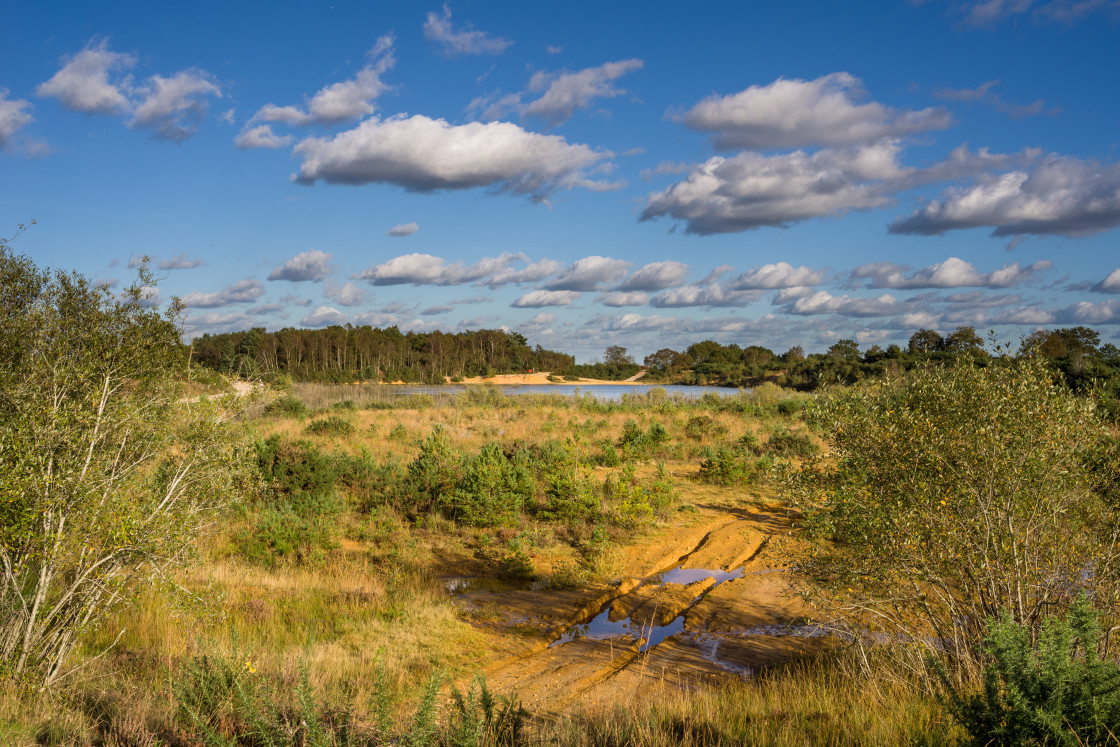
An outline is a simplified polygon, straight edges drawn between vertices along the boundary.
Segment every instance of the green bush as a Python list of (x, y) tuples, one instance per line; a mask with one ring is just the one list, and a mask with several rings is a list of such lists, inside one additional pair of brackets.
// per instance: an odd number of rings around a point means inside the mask
[(778, 456), (808, 458), (818, 453), (819, 448), (807, 434), (794, 432), (780, 427), (772, 431), (764, 447), (765, 452)]
[(1114, 498), (1120, 459), (1115, 440), (1091, 398), (1077, 396), (1055, 380), (1043, 361), (1030, 358), (1004, 358), (983, 369), (969, 364), (921, 366), (892, 381), (862, 384), (819, 400), (809, 413), (833, 441), (830, 459), (811, 462), (788, 480), (786, 494), (803, 514), (810, 549), (795, 566), (823, 595), (817, 600), (863, 610), (886, 625), (891, 634), (910, 633), (916, 643), (967, 660), (978, 657), (987, 619), (1007, 613), (1037, 636), (1039, 623), (1049, 611), (1066, 607), (1071, 586), (1084, 586), (1093, 599), (1114, 600), (1120, 592), (1120, 518)]
[(268, 415), (273, 415), (282, 417), (301, 418), (305, 417), (308, 413), (308, 409), (303, 401), (297, 397), (286, 395), (278, 398), (269, 403), (264, 411)]
[(1101, 634), (1098, 618), (1084, 594), (1073, 605), (1066, 618), (1048, 618), (1036, 643), (1032, 644), (1031, 629), (1017, 623), (1008, 615), (990, 625), (984, 649), (989, 659), (984, 670), (981, 692), (962, 694), (942, 667), (932, 662), (944, 689), (946, 709), (966, 729), (974, 746), (993, 745), (1081, 745), (1115, 743), (1120, 733), (1120, 664), (1099, 658)]
[(336, 415), (332, 415), (323, 419), (315, 420), (310, 423), (306, 426), (305, 431), (310, 434), (333, 436), (342, 436), (351, 434), (355, 431), (355, 427), (351, 421), (343, 417)]
[(685, 435), (689, 438), (696, 441), (701, 441), (707, 438), (715, 438), (726, 434), (726, 427), (708, 415), (697, 415), (689, 418), (685, 427)]
[(514, 524), (526, 503), (532, 498), (534, 485), (528, 470), (508, 460), (498, 443), (492, 442), (483, 447), (477, 456), (463, 458), (461, 476), (454, 490), (445, 496), (440, 505), (450, 517), (464, 524), (475, 526), (492, 526), (502, 524)]
[(727, 486), (743, 484), (750, 481), (755, 475), (755, 469), (754, 464), (749, 457), (740, 451), (734, 450), (724, 445), (721, 445), (715, 449), (709, 451), (709, 456), (701, 461), (699, 472), (700, 480), (708, 483)]

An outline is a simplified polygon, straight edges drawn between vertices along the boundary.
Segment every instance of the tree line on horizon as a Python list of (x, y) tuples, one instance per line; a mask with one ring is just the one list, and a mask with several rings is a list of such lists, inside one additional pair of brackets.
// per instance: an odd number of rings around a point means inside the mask
[[(402, 332), (395, 326), (384, 328), (345, 325), (313, 330), (289, 328), (270, 333), (263, 328), (199, 336), (192, 344), (194, 359), (207, 368), (231, 375), (256, 376), (286, 375), (297, 380), (339, 382), (362, 380), (438, 383), (472, 376), (547, 371), (561, 377), (623, 380), (647, 369), (646, 381), (664, 383), (735, 386), (752, 386), (766, 379), (807, 392), (828, 384), (851, 384), (861, 379), (909, 369), (921, 363), (966, 360), (985, 366), (993, 354), (972, 326), (961, 326), (947, 334), (924, 328), (912, 334), (906, 346), (873, 344), (864, 349), (853, 339), (840, 339), (823, 353), (808, 354), (798, 345), (780, 354), (761, 345), (724, 344), (706, 339), (679, 351), (665, 347), (645, 357), (640, 365), (621, 345), (608, 346), (601, 360), (578, 365), (572, 355), (530, 345), (524, 334), (495, 328), (459, 332)], [(1051, 361), (1068, 384), (1078, 389), (1093, 381), (1120, 381), (1120, 350), (1112, 343), (1102, 344), (1099, 332), (1080, 326), (1050, 330), (1040, 329), (1020, 341), (1019, 354), (1036, 354)]]

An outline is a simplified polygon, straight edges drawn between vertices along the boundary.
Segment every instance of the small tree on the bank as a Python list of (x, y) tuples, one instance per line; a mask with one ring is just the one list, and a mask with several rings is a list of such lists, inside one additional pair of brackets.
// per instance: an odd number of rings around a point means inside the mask
[(0, 241), (0, 674), (39, 677), (47, 685), (72, 669), (71, 654), (87, 633), (135, 594), (140, 581), (166, 578), (166, 568), (190, 550), (201, 531), (217, 520), (219, 509), (235, 495), (247, 473), (240, 442), (219, 403), (182, 404), (187, 360), (179, 341), (178, 304), (162, 314), (149, 303), (153, 281), (145, 268), (120, 297), (76, 274), (43, 271)]
[(964, 365), (920, 367), (893, 381), (870, 383), (840, 392), (817, 403), (814, 416), (831, 437), (833, 452), (792, 478), (787, 487), (813, 543), (797, 567), (821, 600), (859, 626), (872, 626), (892, 638), (900, 635), (929, 649), (972, 662), (978, 656), (988, 620), (1007, 617), (1037, 634), (1046, 616), (1068, 607), (1083, 590), (1101, 608), (1120, 599), (1120, 513), (1117, 499), (1118, 445), (1090, 398), (1073, 394), (1057, 382), (1041, 360), (1008, 358), (987, 368)]

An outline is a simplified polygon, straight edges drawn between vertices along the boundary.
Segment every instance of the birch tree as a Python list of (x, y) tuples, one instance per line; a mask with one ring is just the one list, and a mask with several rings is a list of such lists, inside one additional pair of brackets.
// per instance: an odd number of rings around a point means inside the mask
[(222, 401), (189, 405), (182, 402), (187, 357), (180, 342), (179, 303), (162, 313), (151, 305), (153, 278), (142, 268), (132, 286), (119, 295), (74, 273), (43, 271), (0, 239), (0, 674), (39, 678), (47, 686), (82, 664), (70, 660), (85, 634), (119, 606), (130, 603), (141, 582), (166, 577), (170, 566), (184, 557), (248, 476), (241, 438), (230, 423)]

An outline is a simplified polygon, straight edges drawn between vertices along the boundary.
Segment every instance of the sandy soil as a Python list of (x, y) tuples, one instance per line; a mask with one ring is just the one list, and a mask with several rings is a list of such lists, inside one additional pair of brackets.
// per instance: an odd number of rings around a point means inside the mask
[(522, 385), (549, 385), (556, 384), (575, 385), (579, 384), (596, 386), (629, 385), (637, 383), (647, 372), (643, 370), (631, 378), (621, 381), (615, 381), (585, 378), (580, 378), (576, 380), (565, 380), (561, 382), (548, 381), (551, 372), (537, 372), (530, 374), (500, 374), (488, 377), (470, 377), (456, 383), (469, 384)]
[[(612, 585), (561, 591), (491, 588), (453, 594), (467, 610), (489, 610), (489, 621), (477, 623), (490, 633), (492, 644), (485, 670), (490, 686), (499, 693), (517, 693), (531, 711), (547, 714), (658, 697), (672, 691), (749, 676), (760, 669), (835, 644), (831, 638), (806, 635), (801, 624), (811, 611), (791, 590), (786, 573), (787, 539), (774, 539), (785, 532), (785, 520), (776, 509), (707, 506), (691, 521), (676, 524), (626, 549), (624, 578)], [(659, 572), (686, 568), (697, 578), (686, 583), (659, 583)], [(607, 636), (594, 629), (607, 621), (627, 628)]]

